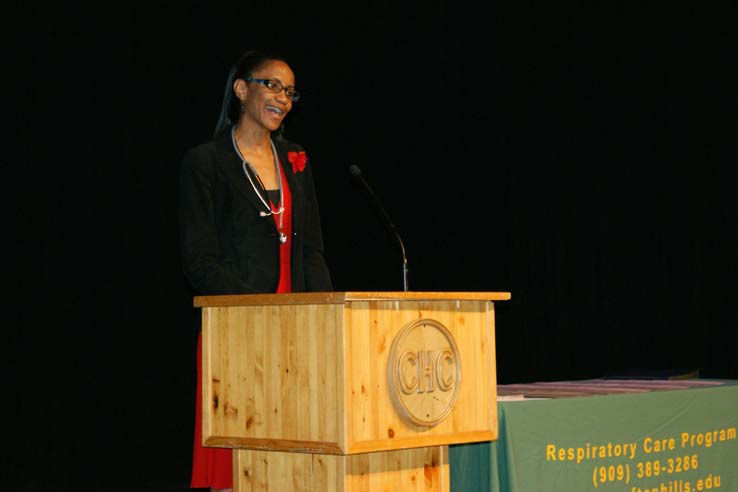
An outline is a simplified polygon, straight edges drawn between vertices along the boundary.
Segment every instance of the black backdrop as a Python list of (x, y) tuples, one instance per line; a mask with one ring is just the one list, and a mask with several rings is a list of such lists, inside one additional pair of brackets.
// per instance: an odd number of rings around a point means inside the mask
[(11, 275), (5, 314), (5, 426), (3, 490), (51, 491), (186, 490), (191, 449), (194, 393), (194, 308), (180, 273), (175, 223), (177, 167), (185, 149), (209, 137), (216, 122), (227, 69), (244, 49), (262, 46), (287, 50), (304, 98), (288, 120), (287, 135), (306, 146), (312, 158), (322, 209), (328, 258), (337, 290), (403, 290), (400, 251), (346, 170), (357, 164), (396, 225), (408, 251), (410, 290), (512, 292), (512, 301), (497, 304), (498, 383), (597, 377), (630, 371), (699, 370), (702, 377), (737, 378), (738, 312), (734, 305), (738, 272), (737, 130), (735, 2), (709, 2), (684, 8), (672, 2), (470, 3), (438, 0), (352, 2), (330, 7), (296, 2), (165, 3), (85, 6), (32, 4), (5, 19), (14, 35), (6, 61), (9, 158), (4, 179), (11, 229), (3, 238)]

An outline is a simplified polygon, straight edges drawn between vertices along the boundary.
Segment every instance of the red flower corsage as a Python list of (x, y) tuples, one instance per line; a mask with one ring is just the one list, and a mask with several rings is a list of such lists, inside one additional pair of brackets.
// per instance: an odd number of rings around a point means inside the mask
[(293, 152), (295, 151), (289, 151), (287, 155), (288, 159), (292, 165), (293, 173), (302, 172), (305, 168), (307, 160), (306, 151)]

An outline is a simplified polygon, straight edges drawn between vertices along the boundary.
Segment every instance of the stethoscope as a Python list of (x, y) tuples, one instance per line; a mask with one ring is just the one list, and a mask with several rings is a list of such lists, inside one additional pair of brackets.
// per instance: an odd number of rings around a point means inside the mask
[(279, 232), (279, 239), (282, 244), (286, 243), (287, 238), (283, 231), (283, 220), (284, 206), (283, 191), (281, 171), (278, 161), (276, 148), (270, 138), (270, 144), (272, 149), (280, 197), (278, 210), (273, 210), (270, 204), (264, 198), (257, 188), (251, 174), (252, 173), (259, 179), (256, 171), (245, 159), (241, 153), (236, 142), (234, 132), (235, 126), (231, 128), (231, 138), (234, 149), (242, 161), (242, 169), (257, 196), (268, 212), (262, 210), (258, 212), (260, 217), (267, 217), (275, 215), (279, 215), (279, 222), (278, 226)]

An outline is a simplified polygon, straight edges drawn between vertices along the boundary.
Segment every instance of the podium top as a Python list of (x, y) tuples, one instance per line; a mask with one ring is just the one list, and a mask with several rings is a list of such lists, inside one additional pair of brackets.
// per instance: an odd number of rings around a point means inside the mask
[(509, 300), (511, 296), (510, 292), (446, 292), (412, 291), (384, 291), (380, 292), (325, 292), (270, 294), (257, 294), (198, 296), (194, 297), (194, 307), (256, 306), (263, 305), (327, 304), (341, 304), (356, 301), (439, 301), (500, 301)]

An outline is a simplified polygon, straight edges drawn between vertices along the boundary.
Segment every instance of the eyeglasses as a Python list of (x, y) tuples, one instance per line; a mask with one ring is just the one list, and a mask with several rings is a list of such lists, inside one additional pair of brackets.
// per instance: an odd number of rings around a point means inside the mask
[(248, 77), (244, 79), (247, 82), (254, 82), (263, 85), (271, 91), (271, 92), (276, 94), (284, 91), (285, 95), (289, 98), (294, 102), (298, 101), (301, 95), (295, 89), (291, 87), (287, 87), (277, 80), (273, 79), (261, 79)]

